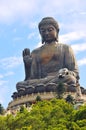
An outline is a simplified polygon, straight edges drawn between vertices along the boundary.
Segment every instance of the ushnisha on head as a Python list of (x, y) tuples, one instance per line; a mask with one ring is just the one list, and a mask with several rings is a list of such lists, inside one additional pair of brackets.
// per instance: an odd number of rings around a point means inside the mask
[(46, 17), (44, 18), (40, 21), (40, 22), (38, 26), (40, 34), (41, 34), (42, 39), (42, 43), (46, 42), (45, 39), (41, 33), (41, 28), (46, 27), (50, 25), (55, 28), (56, 34), (55, 41), (59, 42), (58, 41), (58, 39), (59, 27), (58, 22), (52, 17)]

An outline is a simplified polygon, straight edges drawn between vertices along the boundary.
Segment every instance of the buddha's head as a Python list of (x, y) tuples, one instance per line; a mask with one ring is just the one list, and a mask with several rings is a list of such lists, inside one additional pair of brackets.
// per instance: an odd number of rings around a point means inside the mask
[(42, 43), (46, 42), (44, 43), (50, 43), (54, 41), (58, 41), (58, 40), (59, 26), (55, 19), (51, 17), (46, 17), (42, 19), (38, 26), (40, 34), (42, 39)]

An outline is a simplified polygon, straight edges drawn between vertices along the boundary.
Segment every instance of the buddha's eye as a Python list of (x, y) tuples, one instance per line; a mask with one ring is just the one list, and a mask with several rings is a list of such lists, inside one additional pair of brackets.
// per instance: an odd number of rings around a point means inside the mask
[(55, 29), (51, 27), (50, 28), (44, 29), (40, 29), (40, 33), (45, 33), (46, 31), (49, 32), (53, 31)]
[(54, 28), (48, 28), (48, 30), (49, 32), (54, 30)]
[(46, 30), (44, 29), (40, 29), (40, 33), (45, 33)]

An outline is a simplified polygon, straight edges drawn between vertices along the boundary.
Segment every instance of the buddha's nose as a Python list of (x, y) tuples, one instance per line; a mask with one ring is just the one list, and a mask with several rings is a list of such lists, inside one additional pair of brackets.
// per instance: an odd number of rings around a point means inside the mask
[(46, 29), (45, 34), (49, 34), (49, 31), (47, 30)]

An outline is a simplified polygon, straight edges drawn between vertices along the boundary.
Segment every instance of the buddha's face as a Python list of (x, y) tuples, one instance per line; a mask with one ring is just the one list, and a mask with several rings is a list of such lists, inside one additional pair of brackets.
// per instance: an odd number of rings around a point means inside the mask
[(58, 35), (56, 29), (53, 25), (49, 24), (46, 24), (40, 27), (40, 32), (42, 39), (45, 43), (50, 43), (54, 41), (56, 41)]

